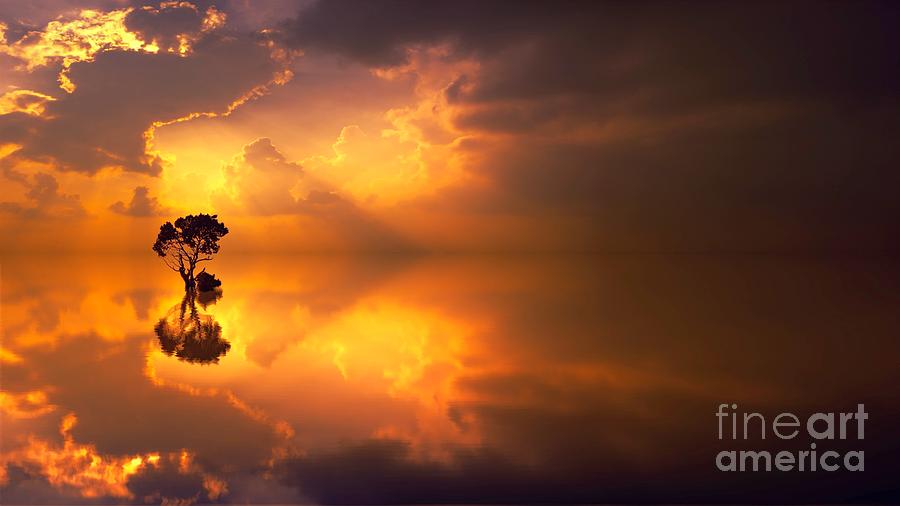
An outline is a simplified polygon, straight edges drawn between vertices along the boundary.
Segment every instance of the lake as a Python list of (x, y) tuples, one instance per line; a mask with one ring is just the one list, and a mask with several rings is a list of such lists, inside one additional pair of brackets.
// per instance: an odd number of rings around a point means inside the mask
[[(881, 500), (897, 493), (900, 408), (900, 262), (892, 259), (690, 255), (454, 256), (247, 256), (223, 254), (207, 267), (223, 281), (222, 292), (185, 298), (181, 280), (151, 254), (130, 256), (11, 256), (2, 260), (2, 425), (0, 453), (2, 503), (341, 503), (705, 502)], [(718, 451), (734, 449), (809, 450), (810, 439), (743, 438), (719, 440), (716, 413), (722, 403), (737, 405), (733, 413), (759, 412), (770, 422), (778, 413), (851, 412), (863, 403), (867, 413), (865, 439), (817, 440), (818, 450), (865, 451), (865, 472), (722, 472), (715, 467)]]

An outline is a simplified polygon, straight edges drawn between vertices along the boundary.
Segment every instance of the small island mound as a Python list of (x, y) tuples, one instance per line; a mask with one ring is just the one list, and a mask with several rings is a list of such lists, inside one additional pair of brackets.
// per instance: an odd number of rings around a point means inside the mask
[(196, 277), (196, 287), (199, 292), (207, 292), (212, 291), (220, 287), (222, 284), (221, 280), (217, 279), (214, 274), (207, 273), (204, 268)]

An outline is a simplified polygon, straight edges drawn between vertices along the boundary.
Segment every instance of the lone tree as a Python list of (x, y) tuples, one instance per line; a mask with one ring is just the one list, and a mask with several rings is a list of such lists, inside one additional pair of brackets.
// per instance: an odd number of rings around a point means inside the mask
[(219, 240), (228, 233), (228, 229), (217, 220), (217, 215), (199, 214), (179, 218), (173, 223), (167, 222), (161, 226), (155, 243), (152, 248), (164, 261), (168, 267), (179, 273), (184, 281), (186, 291), (193, 290), (196, 284), (194, 272), (197, 264), (201, 262), (212, 260), (214, 255), (219, 251)]

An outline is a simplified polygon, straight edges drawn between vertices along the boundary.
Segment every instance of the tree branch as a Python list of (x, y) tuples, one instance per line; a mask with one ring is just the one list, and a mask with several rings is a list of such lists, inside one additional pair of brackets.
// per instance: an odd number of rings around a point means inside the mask
[(169, 256), (165, 256), (164, 258), (163, 256), (164, 263), (171, 269), (175, 271), (179, 270), (178, 269), (176, 264), (174, 264), (174, 259), (170, 258)]

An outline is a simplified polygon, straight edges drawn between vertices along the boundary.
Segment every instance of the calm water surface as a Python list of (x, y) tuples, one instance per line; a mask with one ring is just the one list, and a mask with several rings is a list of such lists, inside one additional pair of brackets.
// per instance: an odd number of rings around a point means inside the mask
[[(9, 257), (2, 261), (2, 412), (0, 493), (4, 503), (176, 503), (201, 502), (281, 503), (741, 501), (775, 497), (781, 500), (879, 500), (897, 493), (900, 356), (900, 264), (891, 260), (689, 256), (441, 257), (272, 257), (224, 255), (208, 267), (225, 282), (221, 294), (184, 299), (180, 278), (150, 256), (129, 257)], [(738, 403), (739, 411), (780, 412), (849, 411), (864, 402), (870, 415), (865, 441), (835, 444), (866, 449), (866, 473), (722, 473), (715, 470), (714, 455), (727, 446), (718, 440), (715, 412), (719, 403)]]

